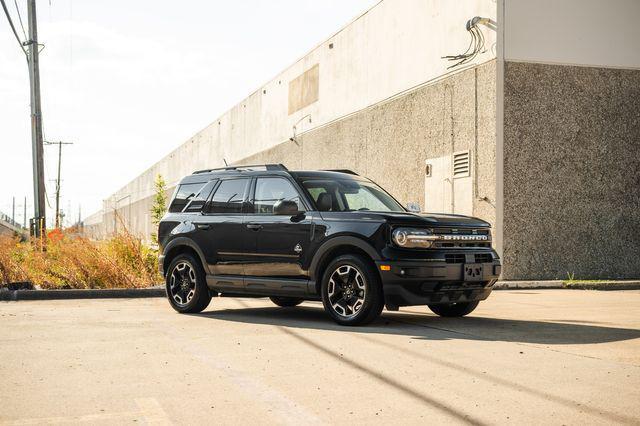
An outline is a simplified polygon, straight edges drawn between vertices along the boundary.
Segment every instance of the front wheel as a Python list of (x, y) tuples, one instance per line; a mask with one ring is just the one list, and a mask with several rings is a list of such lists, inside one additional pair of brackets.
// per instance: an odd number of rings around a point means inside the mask
[(470, 313), (475, 310), (479, 303), (479, 301), (472, 302), (466, 302), (446, 304), (434, 304), (428, 305), (429, 309), (436, 314), (443, 317), (461, 317), (466, 315)]
[(384, 300), (380, 277), (370, 261), (359, 255), (344, 255), (338, 257), (329, 263), (324, 273), (321, 284), (321, 292), (323, 304), (327, 313), (340, 325), (361, 325), (369, 323), (378, 317), (382, 311)]
[(208, 289), (205, 278), (205, 274), (199, 261), (189, 254), (179, 254), (171, 263), (167, 271), (166, 280), (166, 290), (167, 296), (172, 307), (177, 311), (181, 313), (195, 313), (200, 312), (206, 308), (212, 299)]

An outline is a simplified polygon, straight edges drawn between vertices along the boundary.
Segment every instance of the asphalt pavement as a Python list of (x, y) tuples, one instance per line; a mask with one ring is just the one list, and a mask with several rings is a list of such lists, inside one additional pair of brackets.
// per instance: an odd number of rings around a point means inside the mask
[(204, 314), (179, 316), (162, 298), (135, 299), (63, 300), (0, 302), (0, 424), (323, 424), (613, 424), (640, 424), (640, 291), (507, 290), (494, 293), (468, 318), (446, 319), (433, 315), (424, 307), (401, 308), (401, 312), (387, 312), (370, 327), (339, 327), (326, 316), (318, 303), (306, 303), (296, 308), (277, 308), (267, 299), (215, 298)]

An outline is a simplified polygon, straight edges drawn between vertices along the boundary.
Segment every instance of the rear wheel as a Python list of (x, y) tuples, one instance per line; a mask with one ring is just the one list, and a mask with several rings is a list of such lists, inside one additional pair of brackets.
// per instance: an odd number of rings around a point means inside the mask
[(206, 282), (204, 272), (199, 261), (189, 254), (179, 254), (171, 263), (167, 271), (166, 280), (166, 290), (167, 296), (172, 307), (177, 311), (181, 313), (195, 313), (200, 312), (206, 308), (210, 302), (211, 298)]
[(300, 298), (288, 297), (275, 296), (270, 298), (271, 301), (278, 306), (283, 307), (292, 307), (296, 306), (300, 304), (305, 300)]
[(328, 314), (340, 325), (361, 325), (369, 323), (379, 316), (384, 304), (383, 294), (379, 276), (370, 261), (359, 255), (342, 255), (330, 262), (326, 269), (322, 279), (321, 288), (323, 305)]
[(436, 314), (443, 317), (461, 317), (466, 315), (470, 313), (475, 310), (479, 303), (479, 301), (472, 302), (467, 302), (447, 304), (434, 304), (428, 305), (429, 309)]

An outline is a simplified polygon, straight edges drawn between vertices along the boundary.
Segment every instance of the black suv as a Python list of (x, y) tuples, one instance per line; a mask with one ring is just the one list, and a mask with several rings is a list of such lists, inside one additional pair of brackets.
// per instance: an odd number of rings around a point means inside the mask
[(208, 306), (212, 296), (224, 295), (269, 297), (277, 306), (292, 307), (306, 300), (322, 300), (325, 310), (339, 324), (354, 325), (367, 323), (378, 317), (385, 305), (388, 310), (398, 310), (399, 306), (426, 305), (440, 316), (463, 316), (473, 311), (480, 301), (488, 297), (501, 269), (497, 253), (491, 247), (490, 224), (476, 218), (457, 215), (411, 213), (375, 183), (348, 170), (312, 171), (288, 171), (283, 165), (270, 165), (229, 167), (195, 172), (181, 181), (174, 194), (168, 212), (159, 224), (160, 268), (166, 279), (167, 296), (173, 308), (182, 313), (200, 312)]

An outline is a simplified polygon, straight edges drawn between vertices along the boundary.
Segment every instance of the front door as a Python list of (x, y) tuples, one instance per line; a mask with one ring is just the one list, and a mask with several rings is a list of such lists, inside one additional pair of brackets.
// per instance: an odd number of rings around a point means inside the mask
[[(309, 275), (302, 267), (304, 258), (307, 254), (311, 236), (312, 218), (304, 213), (308, 209), (291, 180), (284, 177), (258, 177), (255, 182), (252, 200), (249, 207), (252, 211), (245, 216), (245, 222), (248, 254), (252, 257), (245, 266), (245, 276), (299, 279), (306, 279)], [(298, 214), (281, 215), (274, 212), (274, 205), (282, 201), (295, 202), (298, 206)]]

